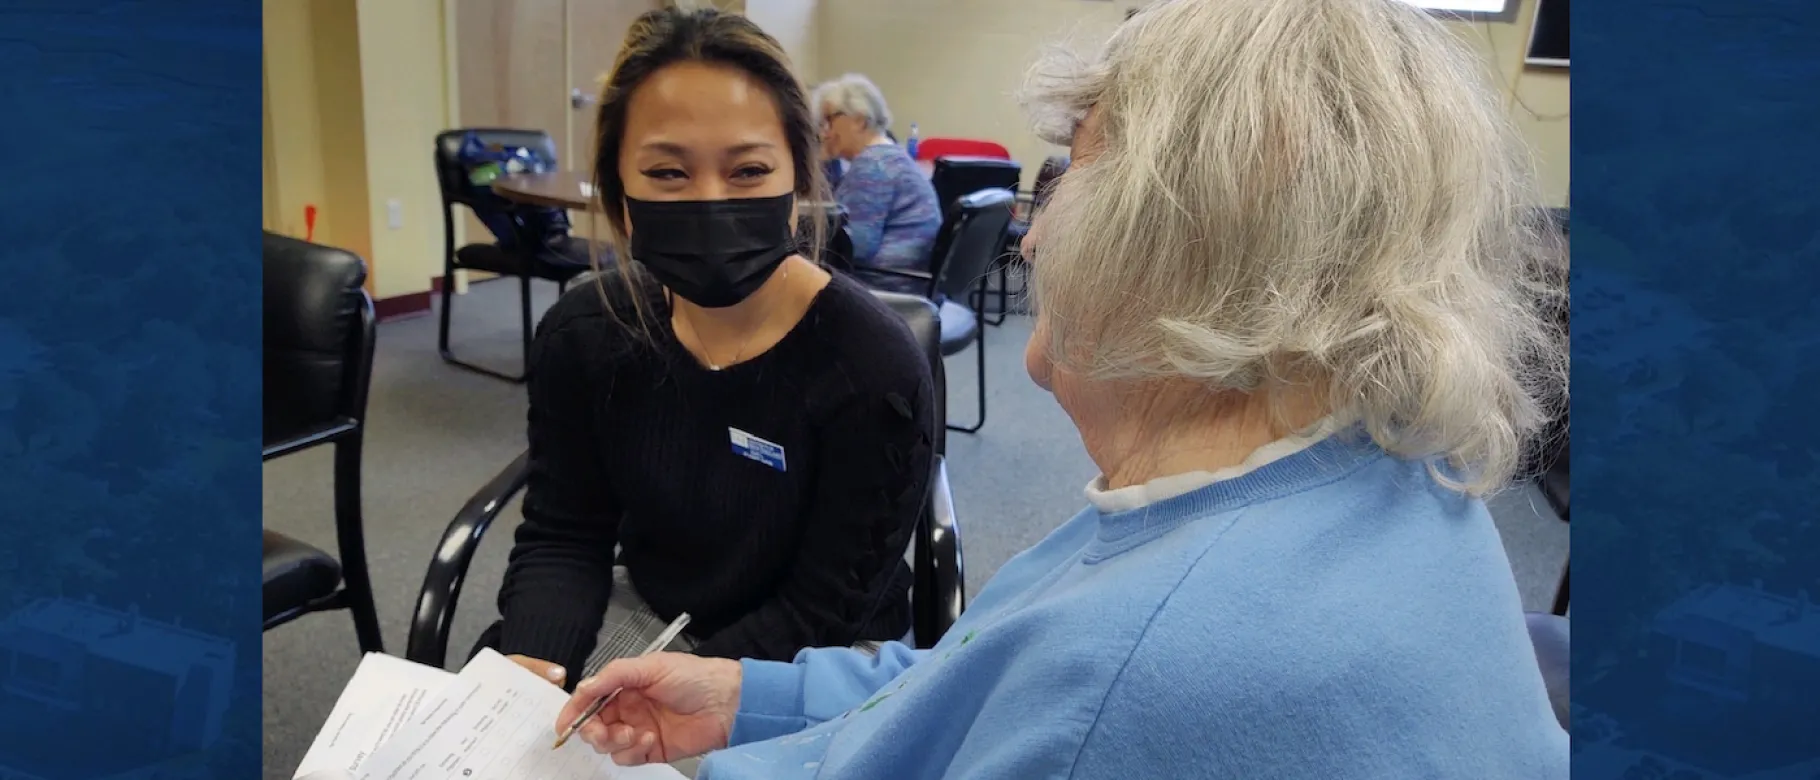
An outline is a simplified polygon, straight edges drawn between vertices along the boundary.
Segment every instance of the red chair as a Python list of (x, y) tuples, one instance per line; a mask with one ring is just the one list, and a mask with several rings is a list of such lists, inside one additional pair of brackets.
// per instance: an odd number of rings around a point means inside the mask
[(1009, 152), (1004, 146), (995, 142), (970, 139), (946, 138), (928, 138), (919, 141), (916, 156), (917, 160), (934, 160), (941, 157), (958, 156), (987, 157), (1001, 159), (1011, 159)]

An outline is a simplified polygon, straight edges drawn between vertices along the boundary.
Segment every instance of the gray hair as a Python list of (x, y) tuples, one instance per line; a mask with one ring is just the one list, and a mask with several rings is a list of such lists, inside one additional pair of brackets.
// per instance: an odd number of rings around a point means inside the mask
[(1530, 444), (1566, 398), (1566, 350), (1557, 315), (1565, 301), (1564, 251), (1557, 233), (1539, 219), (1532, 163), (1475, 56), (1436, 19), (1402, 0), (1171, 0), (1148, 8), (1122, 25), (1098, 57), (1084, 59), (1058, 54), (1035, 65), (1025, 93), (1040, 135), (1063, 144), (1095, 106), (1104, 135), (1099, 158), (1062, 176), (1042, 216), (1032, 264), (1034, 301), (1050, 323), (1052, 359), (1098, 380), (1188, 379), (1216, 391), (1256, 394), (1298, 385), (1316, 393), (1337, 413), (1361, 419), (1374, 442), (1395, 455), (1427, 461), (1437, 482), (1471, 494), (1489, 493), (1509, 483)]
[(833, 105), (837, 112), (861, 118), (870, 129), (882, 132), (890, 128), (892, 118), (887, 104), (880, 90), (866, 76), (849, 73), (819, 85), (814, 89), (811, 100), (811, 107), (818, 121), (826, 120), (824, 105)]

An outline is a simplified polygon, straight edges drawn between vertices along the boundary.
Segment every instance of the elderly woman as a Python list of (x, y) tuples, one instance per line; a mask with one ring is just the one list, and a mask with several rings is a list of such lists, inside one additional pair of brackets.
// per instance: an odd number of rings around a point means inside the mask
[(1478, 81), (1476, 59), (1439, 21), (1401, 0), (1171, 0), (1128, 20), (1094, 62), (1037, 71), (1043, 129), (1071, 145), (1074, 160), (1027, 240), (1039, 321), (1025, 358), (1030, 375), (1066, 409), (1102, 474), (1086, 487), (1088, 508), (1003, 567), (934, 650), (888, 645), (874, 658), (844, 648), (805, 650), (792, 663), (716, 660), (669, 654), (616, 662), (579, 688), (563, 719), (621, 685), (626, 691), (584, 727), (583, 738), (624, 764), (708, 752), (703, 778), (1337, 778), (1523, 780), (1568, 777), (1568, 738), (1551, 711), (1507, 558), (1482, 496), (1509, 483), (1522, 452), (1564, 389), (1564, 351), (1546, 316), (1563, 291), (1547, 285), (1562, 257), (1532, 215), (1527, 165), (1494, 90)]
[(847, 162), (834, 189), (835, 200), (849, 216), (848, 228), (852, 239), (856, 274), (874, 287), (919, 293), (927, 292), (926, 284), (914, 280), (866, 271), (866, 267), (927, 271), (933, 246), (943, 216), (932, 185), (913, 160), (888, 134), (891, 116), (880, 90), (862, 75), (849, 74), (817, 87), (811, 101), (822, 121), (824, 150), (829, 157)]

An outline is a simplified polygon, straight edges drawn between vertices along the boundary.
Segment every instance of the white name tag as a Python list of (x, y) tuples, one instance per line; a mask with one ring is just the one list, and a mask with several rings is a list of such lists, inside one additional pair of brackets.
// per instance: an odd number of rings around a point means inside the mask
[(786, 470), (785, 450), (779, 445), (735, 428), (728, 428), (733, 452), (738, 455), (763, 464), (782, 472)]

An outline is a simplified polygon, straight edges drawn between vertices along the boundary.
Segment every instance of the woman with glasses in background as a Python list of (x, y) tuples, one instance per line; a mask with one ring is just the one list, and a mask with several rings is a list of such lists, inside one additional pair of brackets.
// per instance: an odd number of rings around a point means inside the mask
[(902, 277), (866, 272), (866, 267), (928, 272), (933, 246), (942, 223), (942, 208), (926, 173), (888, 134), (892, 116), (880, 90), (863, 75), (849, 74), (819, 86), (811, 99), (822, 125), (824, 154), (847, 163), (834, 190), (835, 201), (847, 215), (857, 277), (877, 288), (926, 295), (928, 284)]

